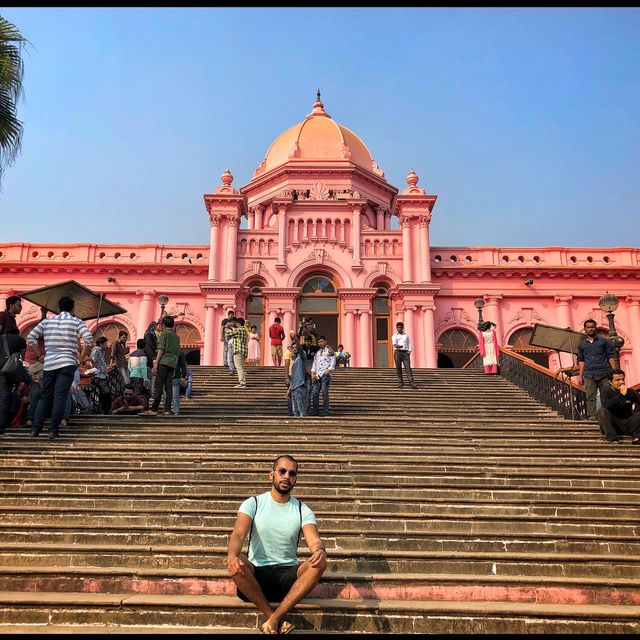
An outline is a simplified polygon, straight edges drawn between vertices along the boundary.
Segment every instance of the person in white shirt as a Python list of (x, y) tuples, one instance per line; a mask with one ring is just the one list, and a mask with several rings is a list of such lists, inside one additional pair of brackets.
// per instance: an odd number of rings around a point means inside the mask
[[(312, 415), (318, 416), (319, 415), (327, 416), (329, 412), (329, 387), (331, 380), (331, 372), (335, 369), (336, 363), (335, 353), (332, 348), (328, 347), (324, 336), (319, 336), (318, 341), (318, 350), (315, 354), (311, 370), (312, 388)], [(322, 414), (319, 414), (319, 398), (321, 390), (323, 397), (323, 405)]]
[(402, 364), (405, 369), (409, 383), (412, 388), (418, 388), (414, 381), (410, 360), (410, 356), (412, 348), (410, 338), (404, 331), (404, 324), (399, 321), (396, 325), (397, 332), (392, 335), (392, 345), (394, 349), (394, 360), (400, 388), (404, 387), (403, 375), (402, 370)]

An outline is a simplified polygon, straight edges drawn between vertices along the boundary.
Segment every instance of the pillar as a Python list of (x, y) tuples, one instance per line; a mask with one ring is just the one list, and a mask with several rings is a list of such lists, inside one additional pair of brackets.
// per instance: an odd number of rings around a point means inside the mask
[(237, 243), (239, 218), (236, 216), (230, 216), (226, 219), (228, 220), (227, 228), (225, 264), (225, 281), (235, 282), (236, 278), (237, 250)]
[(361, 263), (360, 249), (361, 239), (361, 209), (359, 205), (354, 211), (353, 218), (352, 232), (353, 255), (353, 263), (357, 265)]
[[(415, 340), (414, 321), (414, 307), (405, 307), (404, 312), (404, 329), (405, 333), (409, 336), (411, 343), (413, 353), (415, 343), (417, 342)], [(412, 360), (415, 358), (412, 356)]]
[(261, 230), (263, 227), (263, 222), (264, 206), (258, 204), (254, 209), (255, 214), (254, 227), (255, 230)]
[(629, 333), (630, 345), (625, 345), (625, 348), (632, 348), (632, 357), (633, 366), (631, 370), (627, 371), (628, 382), (632, 385), (640, 381), (640, 346), (640, 298), (627, 297), (626, 301), (628, 306)]
[(278, 207), (273, 204), (274, 212), (278, 212), (278, 265), (285, 265), (286, 231), (286, 208), (282, 205)]
[(137, 335), (138, 339), (143, 338), (146, 330), (150, 322), (152, 322), (154, 318), (153, 310), (154, 306), (154, 296), (150, 293), (140, 292), (136, 292), (137, 294), (142, 296), (139, 306), (139, 311), (137, 327)]
[(221, 246), (222, 248), (220, 229), (220, 216), (210, 216), (211, 229), (210, 238), (209, 268), (208, 273), (208, 280), (218, 280), (219, 269), (219, 265), (222, 255)]
[(384, 230), (385, 213), (383, 208), (379, 205), (376, 210), (376, 229), (379, 231)]
[(359, 323), (359, 329), (360, 341), (359, 350), (361, 354), (360, 362), (360, 366), (365, 367), (372, 367), (372, 353), (373, 349), (372, 338), (372, 314), (368, 309), (361, 312)]
[(281, 319), (283, 328), (285, 332), (284, 349), (291, 342), (290, 335), (290, 331), (297, 329), (294, 325), (294, 315), (292, 311), (287, 310), (283, 312)]
[(411, 227), (410, 218), (402, 217), (400, 221), (402, 228), (403, 253), (402, 257), (403, 269), (403, 276), (402, 278), (403, 282), (413, 282), (412, 262), (411, 239)]
[(204, 342), (203, 365), (209, 365), (222, 364), (215, 361), (216, 355), (216, 345), (219, 341), (219, 332), (216, 320), (216, 311), (218, 305), (210, 303), (205, 303), (205, 329)]
[[(558, 326), (563, 329), (568, 328), (573, 328), (572, 316), (570, 306), (569, 304), (572, 299), (572, 296), (555, 296), (554, 301), (556, 304), (556, 314)], [(559, 368), (570, 367), (576, 362), (576, 358), (568, 353), (560, 352), (559, 360), (560, 366)]]
[(430, 252), (429, 239), (429, 218), (426, 216), (421, 216), (419, 222), (419, 245), (417, 253), (419, 257), (419, 261), (421, 272), (421, 282), (431, 282)]
[(502, 327), (501, 311), (499, 301), (503, 298), (500, 295), (494, 296), (485, 295), (487, 296), (483, 296), (486, 304), (483, 310), (483, 316), (485, 321), (491, 321), (495, 323), (496, 327), (495, 329), (499, 345), (504, 345), (504, 335)]
[(359, 349), (354, 342), (354, 329), (355, 319), (353, 311), (345, 311), (345, 326), (344, 337), (342, 341), (345, 349), (350, 352), (352, 358), (350, 364), (353, 366), (359, 366), (360, 361), (359, 354)]
[(424, 362), (426, 367), (431, 368), (437, 368), (437, 356), (435, 336), (435, 326), (434, 315), (435, 307), (431, 306), (423, 306), (423, 323), (424, 345), (423, 352), (425, 357)]

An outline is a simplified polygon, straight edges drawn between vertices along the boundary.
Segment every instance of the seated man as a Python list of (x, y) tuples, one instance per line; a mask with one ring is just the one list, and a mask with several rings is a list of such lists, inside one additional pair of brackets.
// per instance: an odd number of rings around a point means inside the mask
[[(298, 464), (291, 455), (283, 455), (276, 458), (269, 476), (272, 486), (270, 491), (244, 501), (240, 507), (234, 528), (231, 534), (228, 549), (228, 570), (237, 587), (238, 597), (245, 601), (251, 601), (267, 618), (261, 629), (261, 633), (289, 633), (294, 625), (281, 619), (303, 598), (310, 592), (320, 579), (326, 568), (326, 551), (317, 529), (315, 516), (309, 507), (290, 495), (296, 483), (298, 470)], [(309, 559), (299, 565), (297, 558), (297, 547), (302, 533), (311, 552)], [(249, 555), (241, 553), (247, 533), (249, 537)], [(277, 608), (273, 609), (269, 602), (281, 602)]]
[(336, 365), (337, 367), (341, 366), (345, 367), (349, 366), (350, 354), (349, 352), (345, 352), (342, 344), (338, 344), (338, 349), (335, 354), (336, 358)]
[(640, 444), (640, 413), (633, 413), (633, 403), (640, 403), (640, 392), (627, 388), (625, 382), (625, 373), (621, 369), (613, 368), (608, 376), (609, 384), (601, 393), (601, 402), (602, 406), (597, 413), (597, 418), (602, 432), (607, 441), (613, 444), (622, 444), (624, 434), (633, 436), (632, 444)]
[(148, 407), (146, 399), (142, 396), (134, 395), (134, 388), (132, 384), (129, 383), (124, 386), (123, 395), (116, 398), (113, 403), (111, 409), (111, 414), (115, 415), (122, 414), (136, 414), (147, 410)]

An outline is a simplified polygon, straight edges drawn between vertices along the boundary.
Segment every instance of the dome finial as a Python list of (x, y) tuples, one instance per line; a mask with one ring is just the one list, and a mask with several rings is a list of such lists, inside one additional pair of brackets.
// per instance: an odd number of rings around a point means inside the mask
[(232, 183), (234, 178), (231, 173), (229, 168), (227, 167), (226, 171), (224, 173), (221, 177), (222, 184), (226, 187), (230, 187)]
[(414, 188), (416, 187), (419, 180), (419, 178), (415, 173), (414, 169), (412, 168), (406, 178), (406, 181), (409, 186), (409, 187)]
[(317, 116), (322, 116), (330, 118), (332, 117), (324, 111), (324, 105), (321, 99), (321, 93), (318, 88), (316, 96), (316, 101), (313, 106), (313, 109), (311, 113), (307, 115), (307, 118)]

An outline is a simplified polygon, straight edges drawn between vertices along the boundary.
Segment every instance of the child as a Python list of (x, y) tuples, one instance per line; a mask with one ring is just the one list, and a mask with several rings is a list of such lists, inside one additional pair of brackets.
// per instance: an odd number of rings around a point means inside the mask
[(249, 335), (248, 356), (248, 365), (259, 365), (260, 360), (261, 356), (260, 343), (260, 337), (257, 331), (257, 326), (253, 325), (251, 327), (251, 331)]
[(336, 358), (336, 366), (341, 366), (345, 367), (349, 366), (350, 354), (349, 352), (345, 352), (342, 344), (338, 344), (338, 349), (335, 354)]

